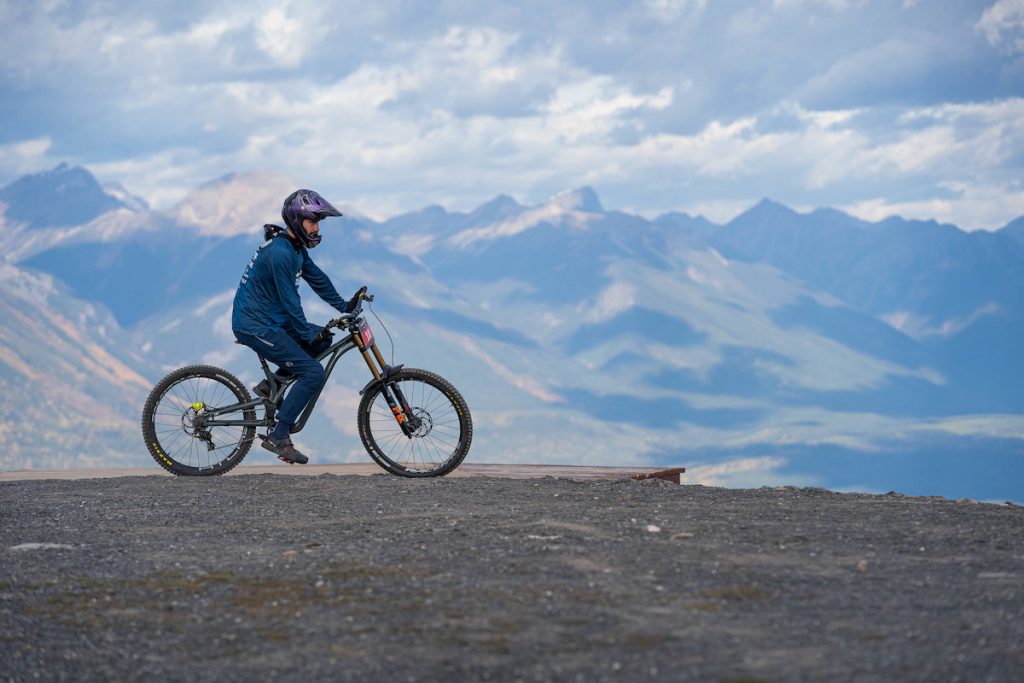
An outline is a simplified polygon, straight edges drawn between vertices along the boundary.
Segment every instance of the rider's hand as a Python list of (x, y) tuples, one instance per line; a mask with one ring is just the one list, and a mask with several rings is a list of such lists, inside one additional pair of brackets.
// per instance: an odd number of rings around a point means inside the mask
[(313, 348), (321, 345), (328, 344), (332, 341), (334, 336), (332, 332), (327, 329), (323, 329), (320, 333), (313, 338), (310, 343)]
[(363, 298), (367, 290), (367, 286), (362, 286), (355, 294), (347, 303), (346, 308), (346, 312), (350, 312), (354, 311), (357, 307), (361, 298)]

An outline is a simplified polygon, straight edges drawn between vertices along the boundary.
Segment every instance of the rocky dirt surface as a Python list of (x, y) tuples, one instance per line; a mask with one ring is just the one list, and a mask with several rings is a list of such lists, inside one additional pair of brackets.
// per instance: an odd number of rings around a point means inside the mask
[(816, 489), (727, 490), (662, 482), (478, 479), (408, 480), (392, 477), (250, 475), (218, 478), (138, 477), (73, 481), (3, 482), (0, 486), (0, 680), (97, 680), (656, 681), (1024, 681), (1024, 508), (966, 501), (834, 493)]

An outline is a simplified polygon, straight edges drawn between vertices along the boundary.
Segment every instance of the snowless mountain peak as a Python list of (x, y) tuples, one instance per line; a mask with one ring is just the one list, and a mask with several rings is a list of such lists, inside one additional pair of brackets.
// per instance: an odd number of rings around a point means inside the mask
[(201, 234), (225, 237), (258, 231), (263, 223), (280, 223), (280, 205), (286, 197), (301, 185), (285, 174), (261, 172), (230, 174), (206, 183), (187, 195), (182, 201), (168, 212), (170, 217), (182, 224), (192, 226)]
[(469, 214), (468, 221), (474, 223), (489, 219), (496, 220), (510, 217), (526, 209), (513, 198), (506, 194), (501, 194), (476, 208)]
[(1004, 235), (1008, 236), (1024, 244), (1024, 216), (1021, 216), (1004, 226), (999, 232)]
[(799, 215), (794, 210), (782, 204), (767, 198), (763, 198), (755, 205), (732, 220), (734, 222), (756, 220), (761, 221), (790, 218)]
[(591, 188), (585, 187), (580, 189), (564, 191), (554, 196), (541, 206), (524, 209), (517, 204), (513, 207), (504, 201), (504, 211), (499, 212), (483, 225), (466, 229), (454, 235), (447, 240), (448, 244), (457, 249), (466, 249), (475, 245), (513, 236), (547, 223), (565, 222), (575, 228), (586, 228), (588, 213), (604, 212), (596, 194)]
[(51, 170), (22, 177), (0, 189), (0, 202), (6, 205), (5, 217), (8, 223), (24, 224), (31, 228), (46, 228), (78, 225), (87, 222), (108, 211), (126, 206), (120, 199), (104, 191), (93, 175), (84, 167), (73, 167), (63, 162)]
[(585, 186), (577, 189), (566, 190), (557, 194), (550, 199), (547, 204), (559, 207), (568, 211), (578, 211), (596, 213), (603, 213), (604, 210), (596, 193), (590, 186)]
[[(378, 292), (401, 359), (435, 370), (487, 404), (475, 458), (535, 463), (535, 458), (593, 464), (728, 463), (757, 451), (786, 462), (785, 476), (830, 486), (917, 487), (914, 491), (997, 499), (1022, 498), (1004, 486), (1006, 465), (1021, 452), (1024, 359), (1019, 348), (1024, 328), (1024, 246), (1003, 235), (960, 233), (922, 222), (859, 229), (856, 220), (836, 211), (795, 211), (765, 200), (726, 226), (677, 212), (653, 220), (619, 211), (603, 212), (594, 190), (580, 187), (529, 207), (501, 195), (468, 214), (430, 207), (380, 223), (351, 216), (328, 222), (328, 229), (356, 239), (329, 239), (317, 257), (343, 293), (366, 282)], [(253, 355), (230, 342), (230, 298), (264, 222), (277, 222), (282, 199), (301, 184), (282, 176), (240, 173), (208, 182), (171, 211), (109, 211), (74, 226), (29, 228), (14, 241), (40, 249), (28, 259), (0, 265), (0, 424), (26, 437), (1, 457), (6, 468), (80, 466), (99, 461), (140, 465), (137, 414), (151, 383), (170, 368), (201, 361), (225, 366), (250, 385), (259, 380)], [(303, 438), (332, 462), (362, 450), (339, 421), (318, 419)], [(341, 415), (348, 426), (365, 373), (345, 370), (325, 398), (325, 415)], [(964, 472), (990, 472), (975, 491), (920, 484), (923, 477), (945, 472), (958, 488)], [(922, 467), (865, 467), (859, 453), (876, 460), (880, 451)], [(327, 305), (303, 294), (312, 321), (333, 315)], [(55, 413), (71, 417), (47, 430), (37, 428)], [(945, 461), (950, 468), (933, 467), (939, 441)], [(989, 464), (977, 468), (981, 449), (993, 453)], [(133, 380), (132, 368), (151, 381)]]

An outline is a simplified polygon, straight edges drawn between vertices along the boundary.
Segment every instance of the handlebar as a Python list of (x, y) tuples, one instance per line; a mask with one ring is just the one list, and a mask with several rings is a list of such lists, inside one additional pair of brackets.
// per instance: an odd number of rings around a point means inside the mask
[(353, 298), (355, 302), (353, 309), (349, 312), (343, 313), (325, 325), (325, 329), (329, 330), (334, 327), (341, 328), (345, 327), (352, 323), (362, 313), (362, 303), (364, 300), (370, 302), (374, 301), (374, 296), (367, 293), (368, 286), (362, 286), (356, 293)]

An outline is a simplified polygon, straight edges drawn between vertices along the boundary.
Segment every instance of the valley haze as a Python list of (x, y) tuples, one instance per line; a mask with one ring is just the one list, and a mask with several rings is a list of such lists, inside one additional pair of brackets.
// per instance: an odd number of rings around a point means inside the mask
[[(724, 224), (675, 211), (652, 218), (605, 208), (594, 189), (582, 186), (528, 207), (503, 194), (467, 213), (433, 207), (374, 221), (352, 206), (322, 225), (324, 240), (312, 255), (344, 295), (367, 283), (396, 346), (394, 361), (435, 371), (451, 379), (470, 403), (476, 426), (471, 462), (687, 466), (687, 482), (734, 486), (793, 485), (994, 500), (1024, 501), (1024, 299), (1024, 216), (995, 231), (964, 232), (953, 225), (891, 217), (872, 223), (829, 208), (800, 213), (766, 198)], [(252, 386), (258, 379), (255, 355), (232, 342), (230, 305), (240, 272), (262, 239), (262, 223), (279, 222), (279, 201), (299, 184), (286, 176), (259, 172), (231, 174), (202, 185), (170, 209), (154, 210), (119, 186), (101, 186), (87, 169), (62, 164), (48, 172), (25, 176), (0, 189), (8, 249), (0, 268), (0, 429), (10, 445), (0, 457), (1, 469), (145, 466), (152, 463), (141, 442), (138, 415), (149, 388), (173, 367), (200, 362), (223, 366)], [(355, 406), (368, 374), (358, 358), (343, 360), (308, 427), (297, 438), (317, 463), (366, 461), (356, 433)], [(332, 312), (302, 285), (308, 319), (323, 322)], [(246, 463), (269, 461), (271, 455), (251, 452)], [(377, 333), (389, 358), (387, 336)]]

